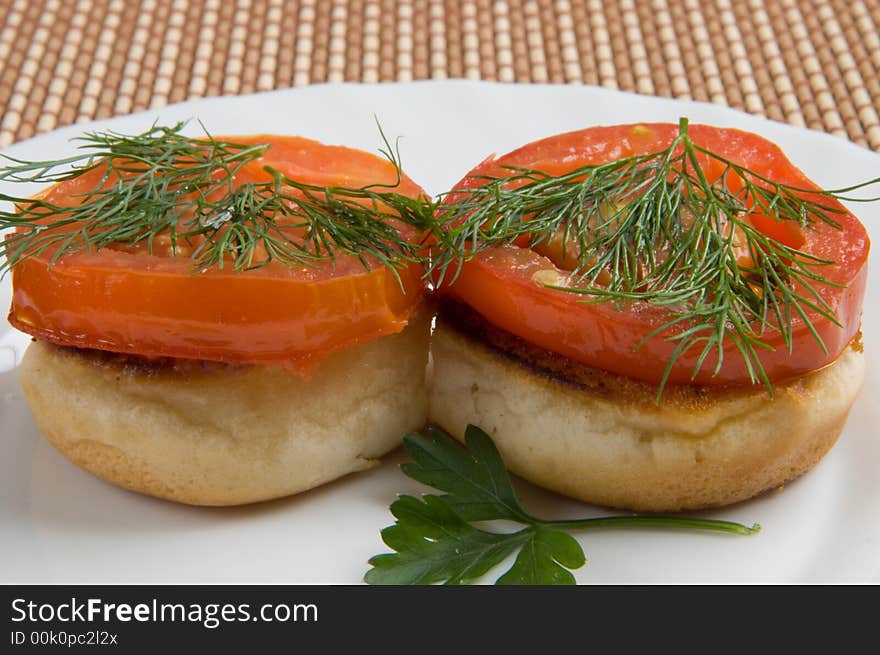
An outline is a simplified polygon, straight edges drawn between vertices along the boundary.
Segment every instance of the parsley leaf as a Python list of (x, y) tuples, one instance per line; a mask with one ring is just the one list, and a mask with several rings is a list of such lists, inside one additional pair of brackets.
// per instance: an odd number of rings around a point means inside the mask
[[(396, 522), (382, 531), (383, 542), (396, 552), (377, 555), (368, 561), (372, 567), (364, 576), (368, 584), (462, 584), (476, 581), (516, 552), (516, 557), (511, 568), (497, 579), (496, 584), (527, 585), (576, 584), (572, 571), (584, 565), (586, 560), (580, 543), (565, 531), (607, 527), (642, 526), (708, 530), (745, 535), (757, 532), (760, 526), (749, 527), (728, 521), (656, 515), (603, 517), (561, 521), (547, 521), (532, 516), (522, 508), (502, 459), (491, 438), (477, 426), (469, 425), (465, 433), (465, 447), (440, 430), (431, 430), (427, 436), (407, 435), (403, 444), (412, 461), (400, 466), (407, 476), (446, 493), (442, 495), (426, 494), (419, 498), (402, 494), (390, 507)], [(471, 525), (476, 522), (501, 520), (520, 524), (521, 528), (511, 532), (493, 532)]]
[(382, 531), (382, 539), (398, 553), (374, 556), (369, 562), (373, 567), (364, 578), (370, 584), (429, 584), (439, 582), (459, 584), (479, 578), (515, 551), (524, 542), (524, 536), (519, 533), (507, 534), (488, 532), (475, 528), (455, 514), (439, 496), (425, 495), (421, 500), (405, 494), (392, 504), (391, 510), (398, 522)]
[(524, 544), (511, 568), (497, 580), (497, 584), (518, 585), (573, 585), (576, 581), (569, 569), (577, 569), (584, 565), (586, 561), (582, 546), (570, 535), (561, 531), (544, 527), (537, 527), (532, 530), (531, 538)]
[(404, 446), (413, 461), (402, 464), (401, 469), (407, 476), (449, 494), (441, 497), (456, 514), (466, 521), (504, 519), (528, 523), (533, 520), (520, 506), (505, 466), (491, 438), (477, 426), (469, 425), (465, 433), (467, 449), (461, 448), (460, 444), (436, 429), (429, 431), (430, 440), (417, 435), (404, 436)]

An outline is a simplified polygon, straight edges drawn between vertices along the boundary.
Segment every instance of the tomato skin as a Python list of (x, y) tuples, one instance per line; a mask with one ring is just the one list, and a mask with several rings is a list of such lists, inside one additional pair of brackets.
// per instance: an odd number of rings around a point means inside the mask
[[(537, 270), (559, 271), (549, 259), (524, 248), (511, 245), (484, 250), (464, 265), (455, 283), (439, 291), (471, 306), (491, 323), (534, 344), (593, 367), (652, 383), (660, 383), (676, 344), (665, 338), (682, 330), (679, 326), (646, 340), (647, 335), (673, 318), (669, 312), (637, 302), (619, 311), (610, 303), (585, 303), (578, 294), (544, 288), (531, 279)], [(863, 225), (849, 212), (833, 216), (843, 226), (841, 231), (822, 223), (807, 231), (763, 217), (754, 218), (753, 224), (783, 242), (837, 263), (821, 267), (820, 273), (845, 289), (819, 285), (818, 290), (834, 311), (842, 328), (813, 311), (807, 312), (828, 350), (824, 352), (800, 317), (792, 317), (793, 348), (789, 353), (779, 333), (766, 332), (762, 338), (775, 349), (758, 351), (760, 361), (771, 382), (804, 374), (832, 363), (858, 334), (867, 274), (868, 237)], [(497, 159), (485, 160), (455, 187), (460, 190), (480, 184), (471, 175), (504, 175), (502, 166), (522, 166), (557, 175), (585, 165), (602, 163), (618, 158), (658, 151), (670, 144), (679, 127), (668, 123), (590, 128), (534, 142)], [(736, 130), (691, 124), (689, 133), (694, 142), (776, 181), (807, 189), (819, 189), (788, 161), (777, 146), (756, 135)], [(751, 384), (748, 369), (734, 343), (725, 340), (723, 363), (716, 376), (717, 353), (710, 354), (697, 375), (693, 375), (702, 344), (680, 353), (670, 369), (668, 383), (734, 387)], [(710, 181), (721, 174), (720, 167), (706, 169)]]
[[(386, 267), (374, 266), (367, 270), (352, 256), (340, 255), (335, 263), (294, 269), (276, 262), (259, 269), (237, 272), (229, 266), (196, 274), (190, 257), (149, 254), (141, 247), (123, 251), (110, 248), (67, 255), (50, 267), (46, 256), (25, 259), (12, 270), (13, 299), (8, 321), (18, 329), (52, 343), (153, 357), (169, 357), (218, 361), (282, 364), (307, 378), (321, 360), (333, 352), (402, 330), (423, 301), (422, 268), (409, 264), (398, 270), (400, 281)], [(270, 165), (298, 180), (323, 185), (361, 186), (372, 182), (395, 183), (392, 165), (371, 154), (294, 137), (255, 136), (225, 138), (240, 143), (271, 143), (266, 155), (236, 176), (236, 182), (269, 178), (261, 166)], [(84, 176), (48, 189), (43, 197), (59, 204), (94, 185), (94, 180)], [(406, 177), (396, 191), (415, 197), (423, 191)]]
[(402, 330), (419, 304), (421, 282), (418, 271), (410, 267), (400, 272), (406, 291), (402, 290), (390, 272), (383, 268), (341, 278), (307, 281), (263, 275), (242, 275), (234, 273), (170, 274), (135, 268), (126, 271), (73, 257), (51, 268), (38, 260), (25, 260), (13, 271), (14, 298), (9, 320), (13, 326), (36, 337), (56, 344), (101, 349), (150, 357), (171, 357), (232, 362), (281, 363), (306, 375), (318, 361), (333, 352)]

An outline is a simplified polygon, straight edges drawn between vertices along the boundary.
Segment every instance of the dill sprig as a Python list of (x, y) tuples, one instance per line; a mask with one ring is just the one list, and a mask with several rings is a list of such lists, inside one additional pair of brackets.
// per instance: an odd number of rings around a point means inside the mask
[(183, 122), (169, 127), (155, 126), (140, 134), (90, 133), (80, 137), (79, 154), (58, 160), (32, 162), (7, 157), (10, 164), (0, 170), (0, 182), (59, 183), (97, 171), (94, 182), (69, 205), (57, 205), (40, 196), (23, 198), (0, 193), (0, 200), (13, 203), (10, 211), (0, 211), (0, 229), (14, 228), (0, 245), (0, 272), (10, 269), (26, 258), (48, 254), (51, 265), (65, 255), (80, 251), (92, 252), (114, 244), (145, 244), (151, 254), (159, 236), (166, 237), (173, 255), (189, 255), (197, 272), (230, 266), (237, 270), (252, 269), (276, 261), (288, 266), (316, 266), (335, 259), (340, 253), (354, 255), (366, 269), (376, 264), (390, 267), (394, 273), (408, 262), (421, 261), (419, 244), (401, 233), (400, 227), (407, 224), (420, 232), (433, 224), (433, 205), (423, 199), (413, 199), (393, 191), (403, 179), (398, 150), (391, 147), (380, 127), (386, 155), (397, 174), (396, 182), (354, 188), (306, 184), (264, 166), (272, 179), (236, 185), (235, 173), (264, 154), (269, 144), (247, 145), (211, 137), (195, 138), (182, 135)]
[[(343, 254), (356, 257), (364, 267), (387, 266), (399, 278), (398, 269), (412, 262), (425, 264), (436, 284), (453, 282), (463, 264), (485, 248), (527, 240), (531, 248), (552, 247), (576, 260), (565, 285), (551, 288), (584, 296), (584, 302), (643, 303), (667, 308), (670, 318), (643, 339), (666, 338), (676, 343), (658, 390), (658, 399), (679, 355), (699, 348), (693, 377), (716, 352), (714, 374), (722, 368), (725, 342), (732, 342), (744, 361), (752, 382), (761, 382), (773, 393), (758, 354), (771, 347), (768, 336), (778, 332), (790, 352), (794, 318), (799, 317), (824, 349), (813, 316), (839, 323), (819, 289), (834, 284), (821, 270), (834, 263), (780, 242), (756, 228), (747, 217), (756, 213), (809, 230), (820, 222), (839, 228), (835, 217), (845, 211), (835, 200), (868, 201), (847, 195), (880, 179), (836, 190), (803, 189), (779, 183), (694, 143), (682, 118), (678, 134), (666, 149), (552, 175), (528, 168), (507, 167), (506, 176), (480, 176), (478, 186), (442, 195), (436, 199), (407, 197), (395, 191), (403, 178), (399, 153), (379, 129), (385, 147), (381, 151), (396, 171), (395, 182), (355, 188), (306, 184), (265, 166), (269, 180), (236, 185), (235, 174), (260, 157), (269, 146), (182, 135), (183, 124), (155, 126), (136, 136), (108, 132), (84, 134), (77, 154), (60, 160), (31, 162), (8, 157), (9, 165), (0, 168), (0, 182), (58, 183), (95, 172), (95, 182), (69, 206), (50, 203), (46, 196), (24, 197), (0, 194), (13, 207), (0, 213), (0, 230), (12, 228), (0, 244), (0, 272), (7, 271), (26, 258), (48, 254), (50, 265), (69, 253), (96, 250), (116, 244), (146, 244), (150, 253), (161, 238), (172, 254), (192, 258), (194, 273), (227, 266), (243, 271), (276, 262), (293, 267), (322, 265)], [(722, 164), (723, 174), (710, 183), (699, 158)], [(403, 226), (422, 238), (406, 237)]]
[[(678, 133), (668, 147), (656, 152), (583, 167), (557, 176), (522, 167), (506, 167), (506, 176), (478, 176), (479, 186), (451, 192), (442, 206), (442, 235), (431, 266), (437, 284), (453, 282), (465, 261), (489, 247), (520, 242), (525, 237), (532, 248), (554, 244), (558, 252), (575, 254), (576, 262), (565, 285), (546, 285), (553, 289), (585, 296), (585, 302), (611, 302), (621, 309), (625, 303), (640, 302), (667, 308), (670, 318), (638, 343), (661, 336), (676, 343), (658, 389), (659, 398), (678, 357), (693, 348), (699, 349), (692, 375), (694, 379), (712, 353), (717, 353), (713, 374), (718, 374), (724, 361), (724, 342), (731, 341), (743, 359), (752, 383), (763, 383), (771, 394), (772, 389), (759, 357), (759, 351), (772, 348), (767, 337), (776, 331), (791, 352), (793, 317), (798, 315), (824, 350), (810, 313), (840, 323), (819, 289), (823, 285), (838, 286), (822, 274), (822, 268), (834, 263), (780, 242), (753, 226), (747, 216), (759, 214), (809, 230), (820, 222), (839, 228), (836, 217), (847, 211), (833, 200), (877, 200), (852, 198), (847, 193), (878, 182), (879, 178), (843, 189), (819, 191), (782, 184), (708, 150), (690, 139), (687, 119), (681, 119)], [(713, 182), (708, 181), (699, 158), (720, 163), (724, 172)]]
[(77, 155), (53, 161), (27, 161), (6, 157), (12, 163), (0, 170), (0, 181), (39, 183), (57, 183), (77, 179), (95, 170), (94, 182), (68, 205), (55, 204), (40, 196), (22, 198), (0, 193), (0, 199), (12, 203), (12, 210), (0, 212), (0, 228), (14, 228), (0, 247), (0, 271), (10, 269), (24, 259), (50, 252), (52, 264), (64, 255), (83, 250), (91, 252), (115, 243), (133, 244), (146, 241), (150, 249), (158, 234), (167, 234), (176, 252), (182, 224), (210, 213), (214, 204), (212, 197), (232, 195), (232, 176), (243, 166), (265, 153), (266, 145), (240, 145), (212, 139), (193, 139), (179, 134), (185, 124), (179, 123), (171, 127), (155, 126), (140, 134), (132, 136), (112, 132), (88, 133), (77, 139), (81, 143)]

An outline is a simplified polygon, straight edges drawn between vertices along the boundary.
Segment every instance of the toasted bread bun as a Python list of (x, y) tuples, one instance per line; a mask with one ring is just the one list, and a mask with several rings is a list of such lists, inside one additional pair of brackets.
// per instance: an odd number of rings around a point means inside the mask
[(46, 438), (70, 460), (102, 479), (134, 491), (184, 503), (200, 505), (237, 505), (293, 494), (377, 464), (377, 458), (398, 446), (404, 433), (422, 428), (426, 419), (425, 372), (430, 324), (427, 315), (420, 315), (400, 334), (383, 337), (330, 356), (307, 382), (280, 367), (224, 365), (173, 360), (160, 363), (34, 342), (29, 346), (21, 364), (20, 380), (35, 419)]
[(468, 422), (479, 426), (492, 436), (511, 471), (543, 487), (591, 503), (640, 511), (675, 511), (730, 504), (777, 487), (811, 469), (835, 443), (863, 381), (865, 366), (860, 343), (853, 343), (830, 367), (775, 386), (772, 398), (763, 388), (725, 391), (682, 386), (667, 388), (660, 403), (655, 403), (657, 387), (590, 368), (531, 345), (514, 336), (493, 328), (471, 311), (443, 305), (432, 340), (433, 380), (429, 395), (429, 419), (461, 440)]

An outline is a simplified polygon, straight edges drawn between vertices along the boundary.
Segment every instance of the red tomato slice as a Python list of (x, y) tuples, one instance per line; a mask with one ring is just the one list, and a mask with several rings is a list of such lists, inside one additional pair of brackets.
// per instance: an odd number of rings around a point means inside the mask
[[(519, 245), (489, 248), (464, 265), (454, 285), (439, 290), (471, 306), (491, 323), (534, 344), (596, 368), (659, 384), (676, 345), (666, 338), (682, 328), (661, 333), (639, 345), (647, 335), (673, 318), (668, 311), (640, 302), (618, 311), (609, 303), (586, 304), (578, 294), (544, 288), (531, 279), (538, 270), (562, 273), (550, 259)], [(821, 274), (844, 288), (820, 285), (819, 292), (832, 308), (842, 327), (813, 311), (807, 313), (828, 351), (824, 352), (800, 317), (792, 317), (793, 350), (789, 352), (778, 332), (769, 331), (762, 337), (774, 350), (759, 350), (760, 362), (772, 382), (814, 371), (834, 361), (859, 332), (867, 269), (869, 240), (863, 225), (847, 211), (834, 215), (842, 230), (820, 222), (810, 231), (763, 216), (751, 216), (752, 224), (776, 240), (836, 263), (821, 268)], [(557, 175), (585, 166), (658, 151), (668, 147), (679, 131), (672, 123), (597, 127), (551, 137), (525, 146), (506, 155), (484, 161), (457, 185), (458, 190), (483, 184), (473, 175), (506, 176), (503, 166), (525, 167)], [(691, 124), (688, 132), (694, 142), (767, 178), (803, 189), (820, 189), (786, 158), (777, 146), (759, 136), (738, 130)], [(694, 378), (693, 371), (702, 346), (690, 348), (678, 356), (671, 369), (668, 383), (740, 386), (751, 382), (746, 364), (733, 342), (725, 341), (722, 368), (715, 376), (716, 354), (710, 355)], [(715, 162), (703, 168), (710, 180), (717, 179), (724, 169)], [(844, 209), (837, 201), (822, 199), (833, 206)]]
[[(154, 357), (167, 357), (234, 362), (281, 363), (306, 377), (327, 354), (402, 330), (423, 298), (422, 269), (412, 265), (399, 270), (403, 288), (390, 270), (377, 264), (367, 271), (355, 257), (343, 255), (320, 267), (291, 268), (276, 262), (259, 269), (238, 272), (229, 267), (194, 275), (192, 259), (139, 246), (69, 254), (50, 267), (46, 256), (23, 260), (13, 270), (13, 298), (9, 322), (20, 330), (52, 343)], [(261, 158), (243, 168), (235, 178), (238, 183), (269, 178), (262, 167), (268, 165), (303, 183), (357, 187), (375, 183), (395, 184), (396, 176), (393, 166), (381, 157), (341, 146), (329, 146), (299, 137), (259, 135), (225, 138), (236, 143), (271, 145)], [(54, 185), (43, 195), (47, 200), (66, 206), (76, 202), (75, 195), (94, 188), (100, 171)], [(405, 176), (396, 192), (415, 198), (424, 193), (419, 186)]]

